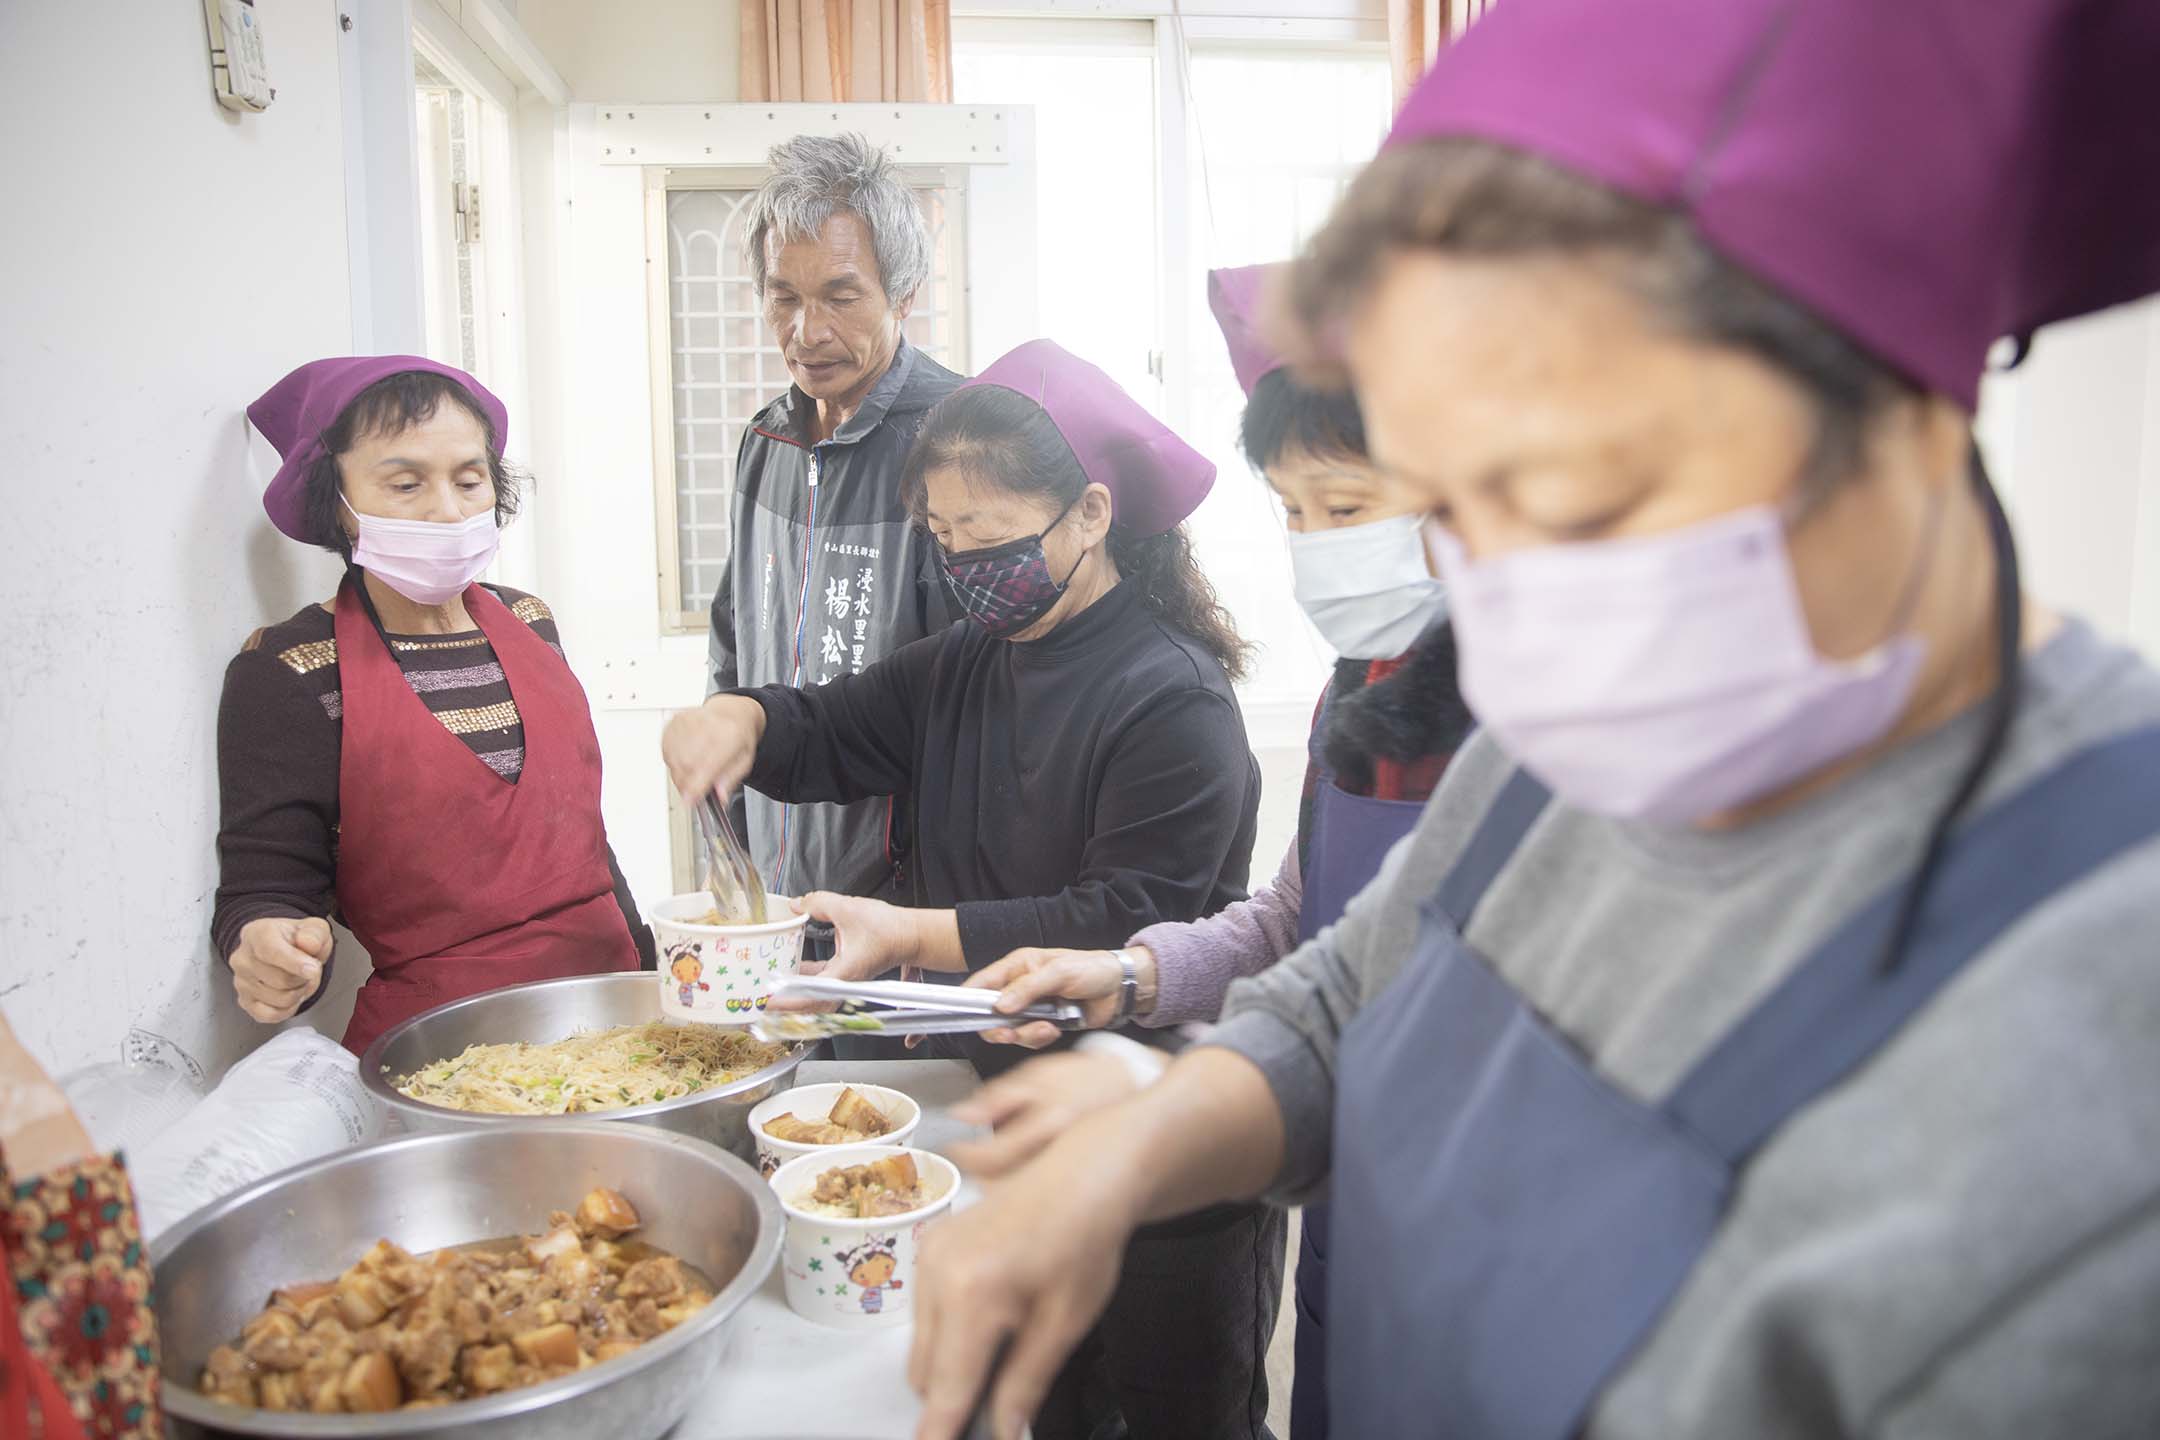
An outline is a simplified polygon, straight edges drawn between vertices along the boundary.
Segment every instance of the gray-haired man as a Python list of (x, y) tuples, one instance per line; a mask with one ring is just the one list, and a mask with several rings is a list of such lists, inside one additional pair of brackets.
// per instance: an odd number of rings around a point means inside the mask
[[(709, 691), (770, 684), (811, 685), (854, 671), (952, 622), (932, 540), (910, 518), (900, 496), (901, 465), (927, 411), (961, 379), (906, 343), (902, 327), (931, 268), (931, 242), (918, 203), (884, 153), (859, 136), (800, 136), (770, 152), (771, 173), (752, 203), (745, 232), (751, 275), (794, 385), (756, 416), (738, 451), (729, 563), (711, 606)], [(783, 805), (752, 793), (745, 795), (751, 853), (770, 889), (790, 895), (820, 889), (906, 901), (904, 796), (852, 804)], [(706, 710), (678, 715), (662, 740), (667, 762), (679, 775), (711, 741)]]

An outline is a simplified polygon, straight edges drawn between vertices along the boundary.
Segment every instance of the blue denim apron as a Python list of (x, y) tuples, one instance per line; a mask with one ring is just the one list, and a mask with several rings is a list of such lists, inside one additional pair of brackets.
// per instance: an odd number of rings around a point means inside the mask
[[(1325, 706), (1313, 729), (1312, 755), (1318, 778), (1311, 814), (1299, 920), (1299, 943), (1307, 942), (1340, 917), (1349, 900), (1373, 880), (1390, 848), (1413, 831), (1424, 809), (1424, 802), (1378, 799), (1349, 794), (1336, 785), (1319, 755), (1326, 717)], [(1326, 1251), (1329, 1216), (1324, 1203), (1304, 1207), (1295, 1277), (1294, 1369), (1290, 1410), (1291, 1440), (1324, 1440), (1328, 1433), (1326, 1374)]]
[(1544, 810), (1548, 793), (1525, 773), (1512, 776), (1425, 910), (1416, 950), (1400, 978), (1342, 1034), (1331, 1199), (1336, 1234), (1358, 1237), (1330, 1256), (1329, 1407), (1334, 1430), (1347, 1437), (1445, 1436), (1468, 1440), (1561, 1440), (1579, 1433), (1602, 1389), (1649, 1334), (1718, 1228), (1729, 1196), (1748, 1159), (1781, 1125), (1864, 1063), (1974, 957), (2034, 907), (2160, 831), (2160, 727), (2086, 749), (1978, 818), (1949, 845), (1903, 960), (1886, 974), (1881, 964), (1901, 886), (1893, 883), (1839, 926), (1660, 1103), (1646, 1106), (1610, 1086), (1461, 938), (1480, 899)]

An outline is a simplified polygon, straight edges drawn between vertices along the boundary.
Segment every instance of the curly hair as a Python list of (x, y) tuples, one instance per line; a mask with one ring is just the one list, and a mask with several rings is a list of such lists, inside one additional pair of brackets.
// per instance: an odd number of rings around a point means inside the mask
[[(1076, 503), (1091, 482), (1051, 417), (1034, 401), (1002, 386), (986, 385), (957, 390), (930, 412), (907, 458), (903, 476), (903, 498), (920, 521), (926, 502), (926, 477), (931, 470), (956, 467), (1006, 493), (1044, 497), (1064, 511)], [(1198, 643), (1219, 662), (1232, 681), (1245, 675), (1250, 649), (1198, 563), (1188, 534), (1182, 525), (1152, 536), (1134, 536), (1120, 529), (1114, 518), (1106, 546), (1123, 582), (1138, 587), (1150, 612)]]

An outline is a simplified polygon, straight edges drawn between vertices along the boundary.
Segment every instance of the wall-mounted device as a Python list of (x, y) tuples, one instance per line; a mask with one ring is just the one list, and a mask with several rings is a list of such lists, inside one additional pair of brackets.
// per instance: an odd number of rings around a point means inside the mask
[(268, 108), (276, 94), (269, 82), (259, 17), (254, 0), (204, 0), (215, 94), (220, 104), (240, 112), (259, 112)]

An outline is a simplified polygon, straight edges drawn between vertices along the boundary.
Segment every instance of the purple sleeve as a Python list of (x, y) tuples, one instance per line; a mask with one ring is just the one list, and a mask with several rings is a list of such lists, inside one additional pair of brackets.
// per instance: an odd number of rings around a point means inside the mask
[(1243, 900), (1200, 922), (1157, 924), (1139, 932), (1126, 943), (1149, 948), (1157, 965), (1157, 998), (1154, 1010), (1137, 1023), (1155, 1027), (1216, 1020), (1231, 982), (1261, 972), (1286, 956), (1296, 947), (1302, 887), (1296, 844), (1292, 842), (1275, 877)]

